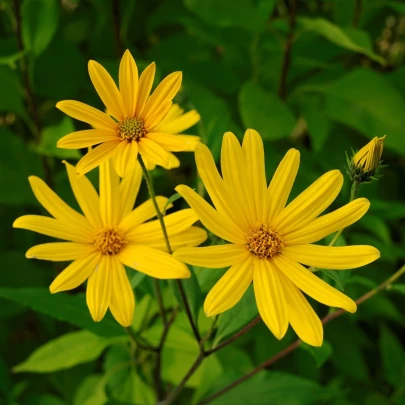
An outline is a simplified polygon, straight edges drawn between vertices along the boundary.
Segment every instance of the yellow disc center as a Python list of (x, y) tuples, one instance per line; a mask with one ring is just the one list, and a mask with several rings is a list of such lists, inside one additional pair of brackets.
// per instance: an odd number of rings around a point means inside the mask
[(145, 136), (147, 132), (145, 128), (145, 124), (143, 120), (139, 118), (135, 117), (128, 117), (130, 118), (125, 118), (117, 124), (117, 133), (122, 140), (133, 141), (131, 140), (137, 141), (141, 138)]
[(283, 246), (282, 240), (278, 233), (267, 226), (263, 224), (254, 227), (249, 231), (247, 239), (247, 247), (250, 253), (251, 253), (262, 259), (267, 259), (271, 258), (276, 255), (280, 251)]
[(119, 253), (126, 243), (122, 237), (116, 230), (112, 229), (104, 229), (96, 235), (94, 243), (95, 247), (104, 255), (114, 255)]

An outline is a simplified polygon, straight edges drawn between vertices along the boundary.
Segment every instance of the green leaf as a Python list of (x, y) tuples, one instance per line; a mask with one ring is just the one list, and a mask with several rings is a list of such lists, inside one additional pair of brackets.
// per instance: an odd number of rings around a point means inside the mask
[(367, 33), (358, 29), (357, 30), (353, 29), (347, 31), (327, 20), (322, 18), (313, 18), (299, 17), (297, 20), (298, 24), (304, 29), (310, 31), (314, 31), (331, 42), (346, 49), (362, 54), (383, 65), (385, 64), (385, 60), (381, 57), (373, 52), (371, 48), (371, 41), (366, 39)]
[(229, 310), (223, 313), (218, 319), (218, 327), (214, 341), (214, 347), (228, 336), (232, 335), (241, 329), (251, 321), (258, 315), (257, 307), (252, 286), (250, 286), (240, 301), (233, 307)]
[(44, 51), (51, 41), (58, 27), (58, 19), (59, 15), (58, 8), (58, 2), (55, 0), (24, 0), (21, 11), (23, 24), (22, 25), (22, 33), (24, 45), (36, 58), (38, 56)]
[(169, 198), (166, 203), (162, 211), (163, 216), (167, 215), (166, 214), (166, 210), (168, 209), (169, 205), (174, 204), (172, 203), (182, 198), (180, 194), (179, 193), (175, 193), (170, 197)]
[(16, 72), (10, 68), (6, 66), (0, 66), (0, 86), (1, 90), (0, 95), (0, 112), (11, 112), (16, 114), (22, 117), (26, 117), (25, 109), (23, 101), (23, 89), (21, 85), (20, 80)]
[(323, 366), (323, 365), (329, 358), (332, 354), (333, 350), (331, 344), (328, 342), (324, 340), (322, 346), (320, 347), (314, 347), (307, 344), (303, 342), (301, 343), (300, 348), (310, 353), (310, 354), (314, 359), (317, 367), (319, 368)]
[(372, 215), (368, 214), (367, 216), (362, 218), (359, 222), (359, 224), (371, 233), (375, 235), (382, 242), (388, 246), (391, 242), (390, 228), (389, 227), (384, 220), (377, 216)]
[(74, 296), (63, 293), (59, 293), (54, 295), (50, 294), (49, 290), (44, 288), (22, 288), (18, 289), (8, 288), (0, 288), (0, 297), (5, 298), (31, 308), (36, 311), (47, 315), (61, 321), (65, 321), (77, 326), (84, 328), (100, 336), (110, 337), (126, 335), (125, 330), (110, 316), (106, 316), (100, 323), (95, 323), (92, 319), (88, 311), (84, 295), (78, 295)]
[(399, 292), (403, 294), (405, 294), (405, 284), (395, 284), (391, 286), (390, 289), (391, 290)]
[(327, 99), (327, 113), (333, 120), (356, 129), (370, 139), (387, 134), (384, 145), (400, 153), (405, 156), (405, 138), (402, 131), (405, 126), (405, 101), (401, 95), (385, 77), (375, 72), (360, 68), (351, 71), (326, 89)]
[(254, 129), (258, 131), (264, 140), (269, 140), (274, 141), (286, 137), (291, 134), (295, 124), (295, 119), (289, 108), (275, 94), (267, 92), (253, 83), (249, 82), (244, 84), (239, 94), (239, 110), (245, 127)]
[(73, 121), (69, 116), (64, 116), (61, 121), (57, 124), (50, 126), (44, 128), (41, 134), (41, 139), (40, 143), (36, 148), (36, 152), (42, 155), (46, 156), (50, 156), (62, 159), (80, 159), (81, 155), (78, 150), (74, 149), (68, 149), (58, 148), (56, 145), (58, 140), (64, 136), (75, 131)]
[[(105, 380), (103, 376), (99, 375), (89, 375), (83, 382), (75, 393), (73, 405), (103, 405), (106, 403), (107, 397), (104, 391)], [(102, 386), (102, 389), (99, 387)]]
[(97, 358), (107, 346), (115, 342), (114, 338), (104, 338), (87, 331), (77, 331), (62, 336), (56, 339), (50, 341), (36, 349), (28, 358), (28, 359), (14, 367), (14, 372), (27, 372), (46, 373), (69, 368), (79, 364), (89, 362)]
[(384, 326), (381, 329), (381, 333), (379, 343), (381, 358), (387, 381), (395, 387), (399, 387), (404, 384), (405, 372), (405, 352), (398, 337), (394, 335), (388, 327)]

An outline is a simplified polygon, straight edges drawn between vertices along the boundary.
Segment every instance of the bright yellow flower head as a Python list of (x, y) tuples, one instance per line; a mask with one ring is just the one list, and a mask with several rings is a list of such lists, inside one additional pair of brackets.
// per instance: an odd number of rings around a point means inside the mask
[(378, 250), (370, 246), (329, 247), (311, 244), (334, 232), (350, 225), (363, 216), (369, 207), (368, 199), (360, 198), (331, 213), (318, 217), (335, 199), (343, 185), (343, 177), (339, 170), (328, 171), (286, 206), (289, 195), (299, 167), (299, 152), (293, 148), (285, 155), (268, 187), (265, 175), (263, 143), (260, 136), (255, 130), (246, 130), (242, 147), (233, 133), (224, 134), (221, 155), (222, 178), (218, 172), (213, 158), (207, 147), (202, 144), (197, 145), (195, 154), (198, 171), (215, 208), (210, 205), (189, 187), (182, 185), (176, 188), (194, 210), (203, 224), (215, 234), (232, 243), (218, 246), (181, 248), (174, 255), (187, 263), (210, 268), (231, 267), (210, 291), (205, 301), (204, 308), (207, 316), (212, 316), (231, 308), (240, 300), (252, 281), (258, 309), (263, 320), (275, 336), (280, 339), (284, 336), (290, 324), (301, 339), (311, 345), (320, 346), (323, 340), (323, 330), (321, 322), (301, 291), (324, 304), (345, 309), (350, 312), (356, 312), (355, 302), (323, 281), (302, 265), (314, 266), (324, 269), (346, 269), (360, 267), (377, 259), (380, 255)]
[(122, 177), (135, 166), (138, 153), (148, 162), (148, 166), (159, 165), (169, 169), (179, 166), (179, 160), (170, 152), (193, 151), (198, 137), (178, 134), (194, 125), (201, 118), (195, 109), (183, 115), (183, 111), (171, 102), (181, 86), (182, 76), (181, 72), (175, 72), (167, 76), (150, 95), (155, 75), (155, 63), (151, 64), (144, 70), (139, 79), (137, 66), (128, 49), (122, 57), (119, 69), (119, 89), (105, 68), (95, 61), (89, 61), (89, 72), (92, 83), (109, 113), (105, 113), (83, 103), (71, 100), (58, 102), (56, 106), (65, 113), (74, 118), (92, 125), (94, 129), (78, 131), (65, 136), (57, 143), (58, 148), (77, 149), (101, 144), (81, 158), (76, 168), (78, 175), (87, 173), (112, 155), (114, 159), (114, 166), (118, 174)]
[[(188, 278), (190, 274), (188, 268), (180, 261), (167, 253), (159, 221), (156, 220), (145, 222), (155, 217), (156, 213), (151, 199), (133, 209), (141, 182), (141, 171), (139, 165), (121, 181), (112, 166), (110, 158), (100, 166), (99, 195), (85, 175), (77, 178), (75, 166), (65, 163), (73, 193), (84, 215), (74, 210), (61, 199), (39, 178), (31, 176), (29, 180), (35, 196), (42, 205), (53, 217), (30, 215), (20, 217), (12, 224), (16, 228), (22, 228), (67, 241), (37, 245), (27, 251), (26, 257), (55, 261), (74, 261), (59, 274), (50, 286), (50, 291), (54, 293), (75, 288), (88, 279), (87, 288), (87, 304), (94, 321), (101, 321), (108, 308), (119, 323), (124, 326), (129, 326), (132, 322), (135, 303), (132, 289), (127, 277), (124, 265), (159, 279)], [(183, 246), (195, 246), (206, 240), (206, 231), (191, 225), (199, 219), (190, 208), (167, 215), (164, 219), (173, 249)], [(167, 198), (159, 196), (157, 199), (161, 209), (167, 204)]]

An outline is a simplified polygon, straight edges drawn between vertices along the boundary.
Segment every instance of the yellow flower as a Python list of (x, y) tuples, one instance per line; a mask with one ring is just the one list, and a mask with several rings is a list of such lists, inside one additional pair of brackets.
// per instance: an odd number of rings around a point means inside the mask
[(167, 76), (150, 95), (155, 73), (155, 63), (150, 64), (143, 72), (138, 81), (138, 69), (132, 56), (127, 49), (122, 58), (119, 69), (119, 89), (105, 68), (95, 61), (89, 61), (89, 72), (91, 80), (97, 92), (107, 109), (108, 114), (78, 101), (70, 100), (58, 102), (56, 106), (69, 116), (92, 125), (94, 129), (79, 131), (69, 134), (60, 139), (57, 146), (62, 148), (73, 149), (84, 148), (100, 144), (81, 159), (76, 168), (78, 175), (85, 174), (113, 155), (115, 170), (123, 178), (128, 170), (133, 170), (139, 152), (151, 165), (158, 165), (168, 168), (178, 167), (179, 163), (177, 159), (171, 152), (184, 151), (192, 151), (200, 138), (194, 136), (177, 134), (194, 125), (201, 118), (195, 109), (185, 114), (178, 106), (173, 106), (172, 100), (180, 88), (182, 77), (181, 72), (175, 72)]
[(379, 258), (379, 251), (370, 246), (327, 247), (313, 244), (331, 233), (348, 226), (363, 216), (369, 207), (368, 199), (360, 198), (331, 213), (318, 217), (335, 199), (343, 185), (343, 175), (337, 170), (327, 172), (286, 206), (287, 201), (299, 167), (299, 151), (290, 149), (279, 166), (268, 187), (265, 175), (263, 143), (259, 134), (253, 130), (246, 130), (242, 147), (233, 133), (224, 134), (221, 155), (222, 178), (219, 174), (210, 151), (202, 144), (197, 145), (195, 154), (198, 171), (212, 201), (215, 209), (189, 187), (181, 185), (176, 188), (194, 210), (203, 224), (216, 235), (232, 243), (218, 246), (181, 248), (173, 255), (189, 264), (211, 268), (231, 266), (208, 294), (203, 307), (208, 317), (216, 315), (232, 307), (240, 300), (252, 281), (258, 309), (263, 321), (279, 340), (285, 335), (289, 322), (301, 339), (311, 345), (321, 346), (323, 338), (323, 329), (320, 320), (301, 291), (323, 304), (344, 309), (350, 312), (356, 312), (355, 302), (323, 281), (301, 264), (326, 269), (349, 269), (365, 265)]
[[(108, 308), (119, 323), (124, 326), (129, 326), (132, 322), (135, 303), (132, 289), (127, 277), (124, 265), (156, 278), (162, 279), (185, 278), (191, 276), (188, 268), (180, 261), (167, 252), (158, 219), (146, 222), (156, 216), (151, 199), (133, 209), (141, 182), (141, 170), (138, 166), (120, 182), (119, 178), (112, 166), (110, 158), (100, 166), (99, 195), (85, 175), (77, 178), (75, 167), (65, 162), (72, 190), (84, 215), (74, 210), (61, 199), (39, 178), (31, 176), (29, 180), (35, 196), (42, 205), (53, 217), (34, 215), (26, 215), (15, 220), (13, 227), (26, 229), (67, 241), (41, 244), (33, 247), (27, 251), (26, 257), (55, 261), (74, 261), (57, 276), (50, 286), (51, 293), (74, 289), (88, 279), (86, 296), (89, 309), (94, 321), (101, 321)], [(173, 249), (183, 246), (195, 246), (206, 240), (206, 231), (191, 225), (199, 219), (190, 208), (167, 215), (164, 219)], [(158, 196), (158, 203), (161, 209), (167, 204), (167, 198)]]

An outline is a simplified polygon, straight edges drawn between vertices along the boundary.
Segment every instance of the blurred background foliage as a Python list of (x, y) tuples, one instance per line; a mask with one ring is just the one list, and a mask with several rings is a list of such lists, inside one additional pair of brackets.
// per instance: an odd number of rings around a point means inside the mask
[[(150, 355), (129, 344), (124, 330), (109, 317), (97, 324), (92, 322), (85, 304), (83, 287), (73, 294), (62, 293), (52, 296), (47, 287), (64, 265), (25, 260), (26, 249), (47, 239), (26, 231), (12, 229), (12, 221), (22, 214), (42, 212), (31, 191), (26, 177), (33, 174), (45, 179), (63, 199), (76, 207), (61, 160), (76, 161), (81, 152), (55, 148), (57, 139), (74, 130), (86, 127), (55, 110), (57, 100), (76, 99), (103, 108), (87, 75), (87, 60), (99, 60), (116, 78), (119, 60), (124, 50), (129, 48), (141, 69), (156, 60), (159, 78), (175, 70), (183, 71), (183, 87), (176, 100), (185, 109), (197, 108), (203, 118), (189, 133), (199, 134), (218, 160), (223, 132), (231, 130), (241, 137), (246, 127), (257, 129), (264, 139), (268, 180), (285, 152), (292, 146), (302, 151), (302, 165), (292, 195), (296, 195), (325, 171), (345, 167), (345, 152), (359, 148), (375, 136), (386, 134), (383, 179), (360, 188), (360, 195), (371, 199), (372, 206), (366, 217), (346, 231), (338, 243), (371, 244), (381, 250), (381, 260), (356, 271), (322, 272), (324, 279), (355, 299), (393, 274), (405, 259), (405, 193), (403, 180), (405, 172), (405, 2), (396, 0), (59, 0), (0, 0), (0, 276), (0, 404), (49, 405), (154, 404)], [(356, 314), (343, 316), (325, 326), (325, 344), (319, 349), (302, 346), (284, 359), (211, 403), (216, 404), (301, 404), (372, 405), (405, 404), (405, 321), (404, 310), (405, 280), (362, 305)], [(175, 404), (195, 404), (294, 341), (292, 331), (279, 343), (261, 323), (235, 343), (207, 359)], [(183, 312), (172, 327), (163, 356), (163, 378), (168, 387), (176, 385), (199, 352)], [(154, 342), (159, 338), (161, 326), (150, 280), (130, 273), (138, 299), (133, 328)], [(153, 172), (157, 193), (170, 197), (176, 184), (185, 183), (200, 188), (192, 154), (180, 154), (181, 168), (171, 171), (157, 170)], [(219, 343), (258, 315), (251, 290), (235, 308), (219, 318), (213, 341)], [(207, 292), (223, 272), (194, 268), (196, 277), (186, 284), (201, 330), (207, 330), (209, 323), (200, 309)], [(350, 181), (346, 178), (344, 187), (333, 208), (339, 207), (349, 199)], [(171, 289), (165, 286), (166, 306), (175, 305)], [(327, 308), (315, 305), (317, 312), (323, 316)], [(144, 186), (138, 201), (148, 198)], [(96, 182), (95, 170), (89, 176)], [(177, 209), (185, 204), (178, 199)]]

